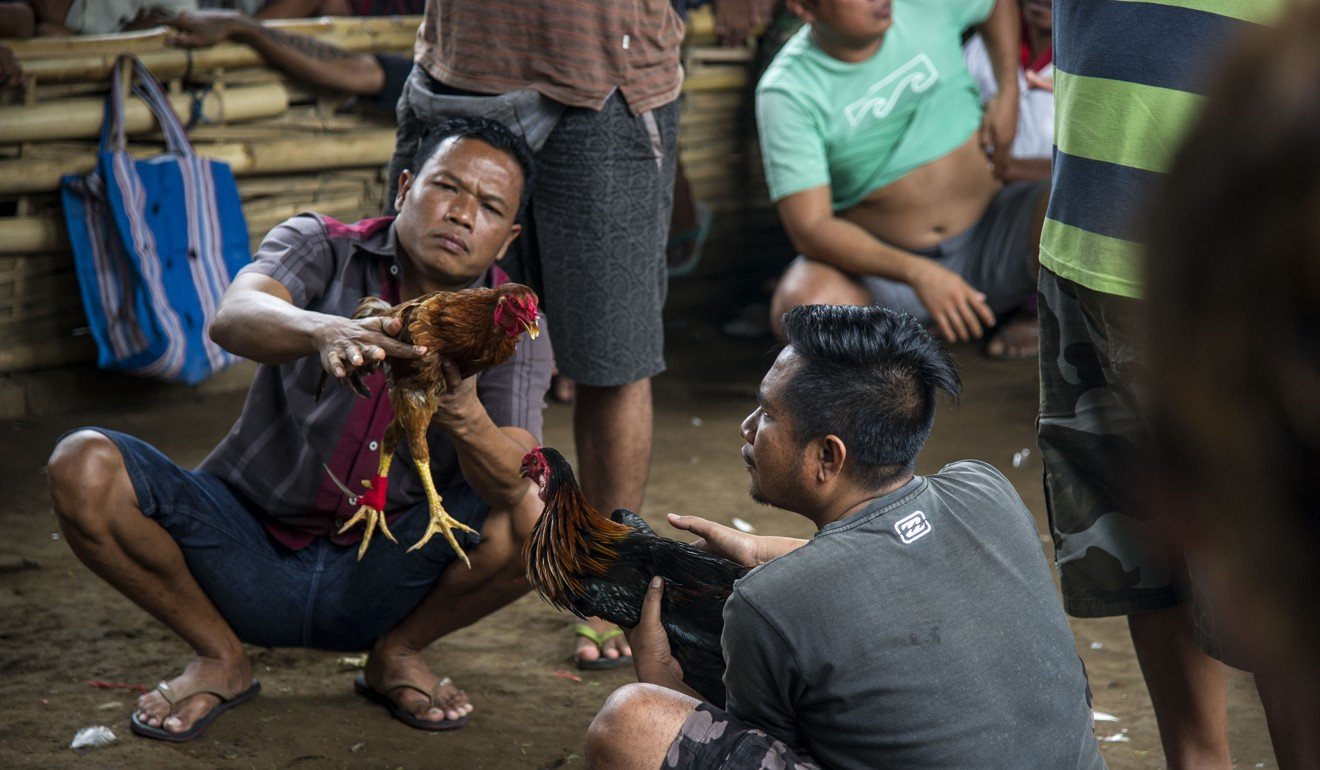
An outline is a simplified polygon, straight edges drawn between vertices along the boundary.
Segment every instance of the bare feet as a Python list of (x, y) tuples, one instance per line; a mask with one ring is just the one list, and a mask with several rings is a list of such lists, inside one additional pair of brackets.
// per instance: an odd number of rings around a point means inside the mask
[(1039, 350), (1038, 321), (1035, 315), (1015, 318), (1002, 326), (987, 343), (985, 353), (989, 358), (1010, 360), (1036, 358)]
[(574, 657), (576, 661), (589, 664), (601, 659), (614, 660), (624, 657), (630, 657), (632, 653), (625, 637), (620, 633), (610, 633), (617, 630), (617, 627), (607, 621), (597, 618), (580, 621), (604, 640), (599, 644), (590, 637), (580, 634), (576, 635), (576, 646)]
[[(439, 678), (430, 669), (422, 658), (420, 652), (389, 644), (382, 637), (373, 648), (364, 670), (365, 681), (375, 690), (384, 694), (384, 688), (405, 682), (429, 692)], [(398, 687), (387, 694), (398, 706), (419, 720), (436, 722), (459, 719), (472, 713), (474, 709), (465, 692), (448, 682), (439, 688), (436, 698), (436, 707), (432, 708), (427, 695), (408, 687)]]
[[(191, 661), (181, 675), (166, 682), (173, 691), (183, 693), (207, 690), (232, 696), (243, 692), (251, 686), (253, 678), (251, 666), (245, 655), (231, 660), (198, 656)], [(187, 698), (173, 707), (160, 691), (154, 689), (139, 697), (135, 712), (139, 720), (152, 727), (160, 727), (172, 733), (184, 732), (218, 705), (220, 700), (213, 695), (202, 693)]]

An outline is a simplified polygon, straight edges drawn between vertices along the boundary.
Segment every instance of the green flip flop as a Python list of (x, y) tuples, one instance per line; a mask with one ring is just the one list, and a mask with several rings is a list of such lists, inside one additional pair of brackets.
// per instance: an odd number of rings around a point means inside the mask
[(616, 627), (600, 634), (585, 623), (574, 624), (573, 631), (574, 635), (589, 639), (596, 645), (601, 656), (595, 660), (585, 660), (574, 656), (575, 665), (580, 670), (589, 671), (613, 669), (625, 665), (630, 665), (634, 659), (630, 656), (622, 656), (612, 659), (604, 657), (604, 643), (624, 635), (623, 631)]

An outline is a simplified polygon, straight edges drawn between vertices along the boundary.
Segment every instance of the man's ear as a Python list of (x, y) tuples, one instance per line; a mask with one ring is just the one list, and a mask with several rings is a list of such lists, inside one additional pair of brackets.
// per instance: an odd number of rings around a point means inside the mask
[(495, 257), (495, 261), (499, 261), (503, 259), (506, 254), (509, 247), (518, 237), (522, 230), (522, 225), (514, 223), (511, 227), (509, 232)]
[(814, 22), (815, 19), (811, 4), (803, 0), (787, 0), (786, 5), (787, 10), (792, 13), (804, 22), (809, 24)]
[(394, 207), (396, 212), (402, 209), (403, 202), (415, 179), (408, 169), (404, 169), (401, 173), (398, 182), (398, 187), (394, 203)]
[(847, 455), (846, 446), (838, 436), (832, 434), (813, 440), (813, 459), (816, 463), (815, 474), (818, 481), (824, 483), (834, 480), (842, 475)]

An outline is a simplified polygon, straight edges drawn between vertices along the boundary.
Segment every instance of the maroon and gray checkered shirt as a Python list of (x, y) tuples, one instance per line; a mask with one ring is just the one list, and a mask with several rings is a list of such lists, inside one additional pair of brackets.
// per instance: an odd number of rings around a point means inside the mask
[[(198, 468), (222, 478), (265, 513), (264, 522), (275, 537), (290, 548), (302, 548), (320, 535), (342, 545), (360, 541), (361, 529), (334, 534), (358, 507), (357, 499), (343, 494), (326, 475), (323, 464), (355, 491), (377, 472), (379, 443), (393, 415), (382, 371), (363, 378), (373, 397), (363, 400), (331, 380), (317, 402), (312, 395), (323, 370), (318, 355), (283, 364), (259, 366), (241, 415), (227, 436)], [(399, 289), (393, 218), (369, 219), (350, 225), (308, 213), (294, 217), (270, 231), (252, 262), (240, 272), (264, 274), (284, 284), (298, 308), (349, 317), (362, 297), (372, 295), (397, 303)], [(545, 394), (550, 378), (552, 356), (547, 332), (533, 341), (524, 335), (510, 361), (478, 375), (478, 396), (496, 426), (520, 426), (540, 439)], [(423, 488), (405, 442), (400, 441), (390, 473), (386, 514), (399, 513), (425, 499)], [(454, 448), (443, 430), (433, 426), (428, 433), (433, 478), (440, 493), (463, 480)], [(495, 264), (472, 285), (491, 287), (509, 280)]]
[(500, 94), (529, 87), (566, 106), (600, 110), (612, 92), (619, 90), (634, 116), (668, 104), (678, 97), (683, 80), (679, 51), (685, 27), (668, 0), (428, 0), (415, 45), (415, 59), (433, 78), (449, 86), (484, 94)]

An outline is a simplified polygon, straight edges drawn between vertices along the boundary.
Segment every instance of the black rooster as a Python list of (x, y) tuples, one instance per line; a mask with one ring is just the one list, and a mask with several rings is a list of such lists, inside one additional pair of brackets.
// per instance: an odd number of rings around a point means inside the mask
[(638, 514), (619, 508), (607, 518), (586, 501), (565, 458), (553, 448), (539, 447), (524, 455), (521, 473), (538, 484), (545, 507), (528, 540), (524, 551), (530, 583), (548, 603), (583, 617), (600, 617), (626, 628), (636, 627), (650, 578), (659, 574), (666, 582), (660, 618), (667, 633), (673, 656), (682, 667), (684, 682), (714, 706), (724, 707), (725, 691), (722, 679), (725, 667), (720, 641), (723, 625), (722, 609), (735, 581), (748, 571), (735, 562), (699, 550), (687, 544), (657, 535)]

